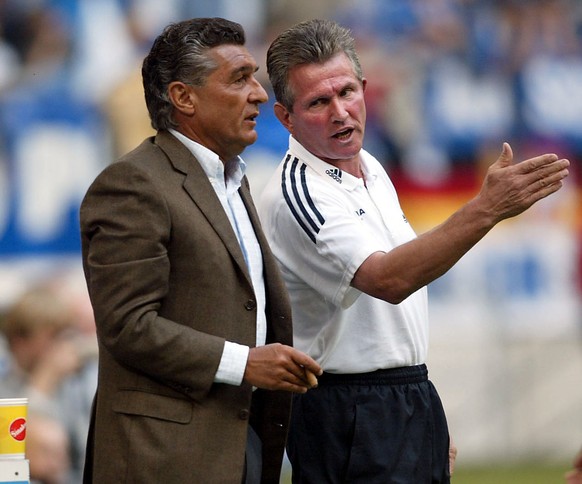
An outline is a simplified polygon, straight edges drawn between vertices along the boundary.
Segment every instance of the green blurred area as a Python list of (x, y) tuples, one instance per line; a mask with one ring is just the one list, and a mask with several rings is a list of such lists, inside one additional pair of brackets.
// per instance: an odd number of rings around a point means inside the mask
[(533, 464), (517, 466), (489, 467), (459, 467), (455, 472), (451, 483), (458, 484), (565, 484), (564, 475), (569, 469), (569, 464), (549, 466), (541, 466)]
[[(564, 475), (570, 468), (568, 463), (561, 465), (538, 465), (533, 464), (522, 464), (518, 466), (506, 466), (460, 467), (456, 469), (452, 480), (452, 484), (565, 484)], [(281, 480), (281, 484), (291, 484), (291, 476), (290, 472), (284, 472)]]

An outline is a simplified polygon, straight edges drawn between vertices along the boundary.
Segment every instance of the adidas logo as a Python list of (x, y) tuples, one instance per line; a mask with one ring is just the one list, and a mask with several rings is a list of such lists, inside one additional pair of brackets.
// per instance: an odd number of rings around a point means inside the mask
[(337, 182), (341, 184), (342, 182), (341, 175), (342, 177), (342, 172), (341, 170), (337, 168), (332, 168), (334, 169), (327, 169), (325, 173), (332, 178)]

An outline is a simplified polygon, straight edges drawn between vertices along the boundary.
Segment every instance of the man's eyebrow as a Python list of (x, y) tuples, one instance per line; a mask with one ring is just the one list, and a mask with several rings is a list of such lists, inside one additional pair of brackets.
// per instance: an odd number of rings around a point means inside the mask
[[(306, 99), (306, 105), (314, 103), (318, 101), (325, 101), (333, 97), (334, 93), (329, 93), (331, 92), (327, 91), (321, 93), (313, 92), (310, 98)], [(357, 85), (357, 82), (351, 80), (344, 83), (339, 90), (340, 93), (348, 89), (352, 88)]]
[(257, 72), (259, 69), (259, 67), (248, 64), (249, 65), (244, 65), (236, 69), (231, 72), (231, 76), (234, 77), (238, 76), (240, 74), (249, 74)]

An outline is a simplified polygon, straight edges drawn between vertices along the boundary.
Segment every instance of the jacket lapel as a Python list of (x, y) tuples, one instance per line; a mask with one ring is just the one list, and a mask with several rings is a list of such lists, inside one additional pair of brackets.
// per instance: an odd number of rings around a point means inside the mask
[(247, 177), (245, 176), (242, 181), (239, 191), (240, 194), (248, 214), (263, 255), (263, 259), (265, 259), (265, 247), (268, 247), (266, 239), (264, 235), (260, 224), (260, 220), (253, 202)]
[(156, 135), (156, 144), (165, 152), (175, 169), (181, 172), (185, 175), (183, 186), (185, 190), (199, 208), (221, 239), (234, 260), (250, 283), (250, 275), (240, 246), (231, 224), (216, 194), (210, 183), (206, 174), (196, 159), (186, 147), (169, 132), (161, 131)]

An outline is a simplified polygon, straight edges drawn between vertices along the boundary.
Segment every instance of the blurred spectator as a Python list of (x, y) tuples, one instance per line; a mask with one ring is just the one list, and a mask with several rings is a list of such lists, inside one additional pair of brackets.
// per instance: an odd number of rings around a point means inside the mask
[(30, 473), (30, 484), (72, 484), (77, 481), (73, 479), (71, 465), (68, 436), (65, 428), (60, 421), (48, 414), (35, 410), (30, 410), (27, 420), (26, 451), (26, 457), (29, 461)]
[(58, 10), (42, 1), (27, 1), (5, 0), (1, 9), (0, 24), (0, 30), (3, 34), (4, 41), (17, 55), (19, 67), (17, 78), (18, 82), (29, 81), (33, 83), (43, 83), (48, 78), (58, 75), (70, 56), (72, 43), (71, 34), (63, 17)]
[(68, 340), (64, 338), (66, 331), (73, 328), (72, 316), (68, 307), (46, 288), (36, 288), (25, 294), (8, 310), (3, 319), (1, 328), (6, 338), (12, 358), (12, 363), (8, 372), (4, 375), (0, 391), (2, 397), (30, 396), (32, 405), (37, 397), (44, 400), (52, 397), (65, 376), (77, 370), (80, 364)]
[[(76, 299), (66, 299), (62, 288), (48, 284), (31, 289), (19, 298), (6, 312), (0, 326), (5, 337), (9, 351), (8, 360), (2, 367), (3, 373), (0, 377), (0, 398), (25, 397), (29, 399), (30, 412), (43, 412), (59, 421), (66, 430), (70, 441), (70, 454), (73, 470), (80, 475), (84, 455), (91, 403), (95, 391), (97, 370), (96, 355), (96, 339), (94, 333), (81, 330), (78, 308)], [(82, 326), (87, 329), (87, 323), (83, 320)]]
[[(495, 9), (493, 17), (496, 25), (495, 39), (492, 43), (490, 35), (488, 41), (491, 45), (495, 45), (498, 53), (496, 57), (506, 65), (508, 73), (520, 71), (529, 60), (539, 56), (574, 57), (580, 54), (580, 40), (578, 31), (580, 18), (575, 15), (577, 5), (573, 0), (511, 0), (503, 2), (493, 2)], [(475, 18), (480, 14), (479, 9), (475, 10)], [(478, 2), (483, 6), (490, 2)], [(486, 43), (486, 35), (481, 40)]]
[(582, 80), (582, 62), (579, 57), (582, 52), (580, 3), (569, 0), (536, 0), (527, 2), (514, 0), (499, 6), (499, 23), (502, 27), (499, 38), (503, 39), (501, 47), (505, 53), (505, 63), (508, 67), (508, 75), (514, 82), (514, 101), (518, 108), (515, 132), (525, 144), (534, 140), (545, 140), (548, 144), (557, 145), (561, 151), (571, 150), (579, 156), (582, 151), (582, 102), (579, 91)]
[(582, 484), (582, 448), (580, 450), (574, 459), (572, 466), (572, 470), (571, 470), (565, 475), (566, 483), (569, 484)]
[[(3, 26), (0, 22), (0, 92), (9, 86), (15, 81), (19, 66), (19, 60), (15, 49), (5, 40), (3, 33)], [(2, 9), (0, 6), (0, 18), (2, 15)]]
[(135, 58), (126, 68), (124, 75), (114, 83), (100, 105), (108, 123), (112, 138), (111, 158), (116, 159), (130, 151), (145, 138), (154, 135), (155, 131), (151, 126), (145, 102), (141, 71), (141, 62), (149, 50), (154, 37), (177, 16), (179, 0), (173, 0), (162, 3), (151, 0), (129, 0), (126, 14), (126, 23), (127, 31), (135, 47)]

